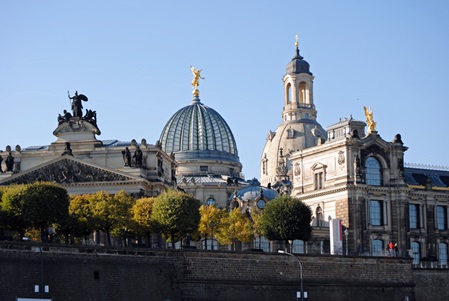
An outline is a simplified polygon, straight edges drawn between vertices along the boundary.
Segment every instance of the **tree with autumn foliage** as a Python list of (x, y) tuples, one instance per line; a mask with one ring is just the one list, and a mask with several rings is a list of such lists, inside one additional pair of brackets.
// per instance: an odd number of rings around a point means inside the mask
[(90, 200), (88, 195), (76, 195), (71, 198), (69, 208), (69, 215), (76, 220), (76, 229), (81, 232), (85, 240), (88, 240), (89, 235), (94, 231), (95, 227), (93, 215), (90, 204)]
[(132, 208), (136, 202), (135, 198), (130, 194), (126, 192), (122, 190), (113, 196), (111, 202), (112, 211), (114, 222), (113, 226), (111, 230), (111, 235), (116, 238), (121, 238), (123, 241), (125, 247), (128, 246), (128, 238), (132, 235), (135, 228), (135, 223), (132, 217)]
[(234, 251), (235, 251), (236, 241), (244, 242), (249, 242), (253, 240), (254, 236), (252, 230), (251, 220), (249, 218), (247, 214), (242, 214), (240, 208), (236, 208), (220, 218), (220, 227), (215, 231), (214, 229), (214, 235), (220, 244), (231, 244)]
[(136, 233), (140, 236), (146, 236), (147, 240), (147, 246), (150, 246), (151, 238), (151, 233), (153, 230), (153, 224), (152, 217), (153, 208), (156, 198), (141, 198), (136, 201), (131, 210), (132, 212), (132, 218), (136, 225)]
[[(198, 229), (199, 233), (205, 240), (205, 249), (207, 250), (208, 246), (206, 241), (209, 236), (211, 239), (216, 230), (217, 232), (221, 226), (221, 218), (226, 214), (225, 209), (219, 209), (213, 205), (202, 205), (199, 210), (201, 217)], [(214, 244), (211, 240), (211, 246)]]

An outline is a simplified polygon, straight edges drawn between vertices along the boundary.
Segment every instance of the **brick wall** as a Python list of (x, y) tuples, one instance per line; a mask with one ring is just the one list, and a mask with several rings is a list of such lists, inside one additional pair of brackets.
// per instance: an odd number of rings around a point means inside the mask
[[(282, 254), (217, 252), (206, 252), (195, 250), (182, 251), (131, 249), (73, 248), (45, 246), (42, 253), (37, 249), (25, 244), (15, 245), (0, 243), (0, 301), (13, 301), (17, 297), (28, 298), (39, 297), (33, 286), (40, 283), (42, 267), (44, 272), (44, 284), (50, 286), (50, 292), (43, 297), (66, 301), (163, 300), (295, 300), (296, 292), (300, 286), (300, 269), (296, 258)], [(411, 261), (407, 259), (358, 257), (312, 256), (299, 256), (303, 266), (304, 289), (308, 292), (308, 300), (403, 300), (407, 296), (413, 301), (415, 296), (441, 296), (442, 290), (448, 287), (449, 281), (439, 274), (435, 276), (425, 271), (415, 272), (411, 267)], [(418, 285), (418, 281), (428, 285), (434, 276), (440, 280), (430, 289)], [(431, 300), (422, 298), (416, 300)]]

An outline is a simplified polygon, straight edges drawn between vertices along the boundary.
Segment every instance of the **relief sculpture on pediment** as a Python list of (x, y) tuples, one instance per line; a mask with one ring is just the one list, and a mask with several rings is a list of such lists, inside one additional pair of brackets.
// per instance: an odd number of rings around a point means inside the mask
[(63, 160), (25, 174), (2, 184), (23, 184), (32, 183), (36, 181), (47, 181), (62, 184), (89, 182), (125, 181), (132, 179), (125, 176), (106, 171), (92, 166), (81, 164), (77, 162), (69, 160)]

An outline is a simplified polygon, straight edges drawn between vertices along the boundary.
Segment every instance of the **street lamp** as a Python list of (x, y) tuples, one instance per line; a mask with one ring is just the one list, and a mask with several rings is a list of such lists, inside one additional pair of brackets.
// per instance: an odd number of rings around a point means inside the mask
[(300, 260), (294, 255), (285, 251), (282, 250), (278, 250), (278, 253), (285, 254), (290, 256), (296, 259), (299, 264), (300, 268), (300, 285), (301, 301), (304, 301), (304, 294), (303, 285), (302, 264)]
[(347, 227), (344, 231), (344, 233), (346, 241), (346, 256), (348, 256), (348, 237), (349, 234), (348, 231)]
[(209, 225), (211, 229), (211, 250), (214, 250), (213, 231), (214, 227), (214, 223), (212, 220), (209, 224)]

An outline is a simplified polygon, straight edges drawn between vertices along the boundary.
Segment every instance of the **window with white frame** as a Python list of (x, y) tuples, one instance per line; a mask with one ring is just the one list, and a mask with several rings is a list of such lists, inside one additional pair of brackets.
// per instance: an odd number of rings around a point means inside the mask
[(327, 166), (321, 163), (315, 163), (311, 168), (313, 173), (314, 179), (313, 177), (314, 185), (314, 189), (317, 190), (324, 189), (326, 173), (326, 170)]
[(436, 206), (436, 228), (439, 230), (447, 230), (447, 207), (445, 206)]
[(384, 244), (383, 240), (375, 239), (371, 241), (371, 250), (372, 256), (383, 256)]
[(366, 180), (366, 184), (368, 185), (377, 186), (381, 186), (382, 184), (381, 170), (381, 166), (379, 162), (376, 158), (372, 157), (370, 157), (366, 160), (365, 164)]
[(370, 225), (375, 226), (380, 226), (384, 225), (384, 217), (383, 219), (384, 211), (384, 205), (383, 201), (377, 200), (370, 200), (369, 203), (369, 221)]
[(417, 204), (409, 204), (409, 225), (410, 229), (419, 229), (420, 227), (419, 205)]
[(321, 171), (322, 172), (316, 172), (314, 175), (314, 189), (316, 190), (323, 189), (324, 187), (324, 178), (323, 174), (325, 174)]

